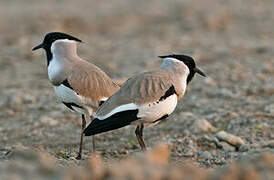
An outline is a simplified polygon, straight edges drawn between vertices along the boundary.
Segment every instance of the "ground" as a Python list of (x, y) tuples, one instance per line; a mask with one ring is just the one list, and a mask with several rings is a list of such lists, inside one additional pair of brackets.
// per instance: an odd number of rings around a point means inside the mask
[[(157, 56), (173, 53), (184, 53), (193, 56), (198, 66), (207, 74), (207, 78), (196, 75), (188, 87), (185, 95), (178, 105), (175, 111), (166, 121), (155, 127), (145, 128), (144, 136), (149, 149), (159, 143), (168, 143), (171, 148), (170, 163), (193, 163), (195, 166), (212, 169), (229, 164), (243, 155), (258, 152), (273, 151), (274, 127), (274, 23), (274, 1), (241, 0), (221, 1), (214, 0), (194, 1), (185, 0), (159, 1), (135, 1), (119, 0), (114, 2), (89, 0), (73, 1), (36, 1), (32, 0), (22, 1), (16, 0), (8, 1), (0, 0), (0, 7), (0, 138), (0, 160), (10, 161), (8, 154), (18, 147), (24, 147), (48, 153), (57, 160), (57, 166), (78, 165), (83, 166), (92, 148), (91, 137), (86, 137), (83, 160), (75, 160), (81, 129), (81, 117), (68, 111), (57, 99), (47, 76), (45, 52), (31, 52), (32, 48), (40, 43), (47, 32), (60, 31), (74, 35), (85, 42), (78, 45), (79, 56), (97, 65), (113, 78), (124, 79), (142, 71), (157, 68), (162, 62)], [(102, 154), (104, 161), (121, 159), (141, 153), (134, 132), (134, 126), (96, 136), (97, 153)], [(214, 144), (215, 134), (222, 130), (241, 138), (245, 144), (237, 147), (221, 142), (222, 149)], [(199, 132), (196, 127), (199, 120), (206, 120), (217, 129), (212, 132)]]

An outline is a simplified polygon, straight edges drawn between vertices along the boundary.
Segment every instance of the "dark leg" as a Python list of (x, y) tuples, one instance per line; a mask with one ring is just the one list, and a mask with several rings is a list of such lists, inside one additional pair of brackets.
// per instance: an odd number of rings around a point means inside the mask
[(92, 146), (93, 144), (92, 150), (94, 154), (96, 150), (95, 145), (95, 136), (93, 134), (92, 139)]
[(143, 130), (144, 126), (142, 123), (141, 125), (137, 125), (135, 132), (137, 139), (141, 147), (142, 151), (146, 151), (146, 146), (143, 139)]
[[(92, 138), (92, 151), (94, 154), (96, 150), (95, 141), (95, 135), (93, 135)], [(93, 118), (94, 119), (92, 115), (90, 118), (92, 122)]]
[(86, 127), (86, 123), (85, 116), (86, 115), (82, 114), (82, 131), (81, 135), (80, 144), (78, 155), (76, 158), (76, 159), (80, 160), (82, 155), (82, 151), (83, 141), (83, 136), (84, 136), (83, 132)]

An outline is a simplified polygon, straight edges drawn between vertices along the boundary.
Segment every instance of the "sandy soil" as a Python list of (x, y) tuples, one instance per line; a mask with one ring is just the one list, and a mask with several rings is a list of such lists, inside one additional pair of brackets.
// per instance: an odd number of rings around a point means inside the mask
[[(114, 2), (82, 0), (78, 1), (38, 1), (30, 0), (22, 1), (16, 0), (8, 1), (0, 0), (0, 145), (0, 160), (4, 163), (9, 161), (8, 154), (19, 147), (25, 147), (38, 151), (46, 152), (56, 159), (58, 167), (76, 164), (83, 166), (91, 150), (91, 138), (86, 138), (83, 161), (75, 161), (80, 132), (80, 116), (70, 113), (56, 98), (52, 87), (47, 78), (46, 60), (44, 52), (31, 52), (31, 48), (41, 42), (45, 33), (52, 31), (63, 31), (74, 35), (86, 42), (79, 45), (78, 51), (81, 57), (97, 65), (114, 78), (125, 78), (142, 71), (152, 69), (159, 66), (161, 62), (156, 56), (175, 52), (192, 55), (201, 69), (208, 75), (207, 79), (196, 76), (189, 86), (185, 95), (171, 117), (165, 122), (155, 127), (145, 129), (144, 135), (147, 144), (150, 148), (161, 142), (171, 144), (171, 163), (192, 163), (196, 166), (204, 168), (214, 168), (228, 164), (244, 155), (258, 152), (273, 151), (274, 127), (274, 23), (274, 1), (238, 0), (225, 1), (205, 0), (200, 2), (186, 0), (158, 1), (135, 1), (119, 0)], [(141, 152), (134, 134), (134, 126), (96, 136), (97, 152), (103, 156), (104, 160), (123, 159), (131, 155), (135, 156)], [(222, 130), (239, 137), (244, 141), (243, 145), (235, 147), (216, 139), (216, 133)], [(213, 131), (200, 131), (199, 120), (205, 120), (215, 127)]]

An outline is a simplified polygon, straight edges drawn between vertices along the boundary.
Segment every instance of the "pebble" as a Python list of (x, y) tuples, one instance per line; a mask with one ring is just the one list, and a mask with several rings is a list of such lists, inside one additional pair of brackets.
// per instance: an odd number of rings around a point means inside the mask
[(196, 151), (194, 147), (190, 146), (191, 147), (185, 147), (183, 151), (183, 156), (188, 157), (193, 157), (195, 155)]
[(207, 120), (203, 119), (199, 120), (196, 120), (193, 126), (193, 131), (197, 133), (198, 132), (207, 132), (216, 131), (216, 128), (210, 124)]
[(5, 106), (7, 103), (7, 96), (1, 96), (0, 101), (0, 107), (3, 106)]
[(199, 158), (206, 159), (207, 159), (207, 160), (212, 158), (211, 152), (210, 154), (208, 151), (200, 151), (202, 152), (198, 152), (198, 154)]
[(244, 144), (245, 145), (240, 146), (239, 148), (239, 152), (246, 152), (250, 149), (249, 146)]
[(218, 94), (224, 97), (227, 98), (233, 97), (233, 94), (230, 90), (222, 88), (223, 89), (220, 89), (218, 93), (220, 93)]
[(42, 116), (40, 119), (41, 122), (51, 126), (56, 126), (58, 123), (58, 121), (47, 116)]
[(33, 96), (29, 94), (25, 94), (23, 97), (23, 103), (26, 104), (35, 104), (36, 102), (36, 98)]
[(265, 111), (269, 113), (274, 114), (274, 104), (271, 104), (267, 106), (264, 108)]
[(244, 144), (244, 141), (239, 137), (228, 133), (224, 131), (221, 131), (217, 133), (216, 136), (220, 141), (224, 141), (230, 144), (231, 145), (236, 146), (234, 147), (239, 147)]
[(222, 141), (222, 143), (221, 141), (219, 145), (223, 148), (221, 149), (224, 150), (226, 152), (230, 152), (235, 151), (235, 147), (232, 146), (226, 142)]
[(264, 146), (265, 147), (274, 148), (274, 140), (271, 140), (267, 142), (266, 143)]
[(210, 77), (209, 77), (205, 79), (205, 82), (207, 85), (216, 86), (217, 84), (216, 80)]

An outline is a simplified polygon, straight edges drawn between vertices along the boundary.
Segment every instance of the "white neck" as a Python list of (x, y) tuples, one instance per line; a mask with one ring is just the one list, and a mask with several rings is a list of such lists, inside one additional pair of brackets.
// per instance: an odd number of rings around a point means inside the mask
[(51, 51), (53, 55), (53, 58), (64, 57), (68, 57), (69, 60), (69, 57), (73, 57), (78, 56), (77, 54), (77, 50), (76, 41), (72, 40), (64, 39), (66, 40), (56, 40), (53, 44), (52, 42)]

